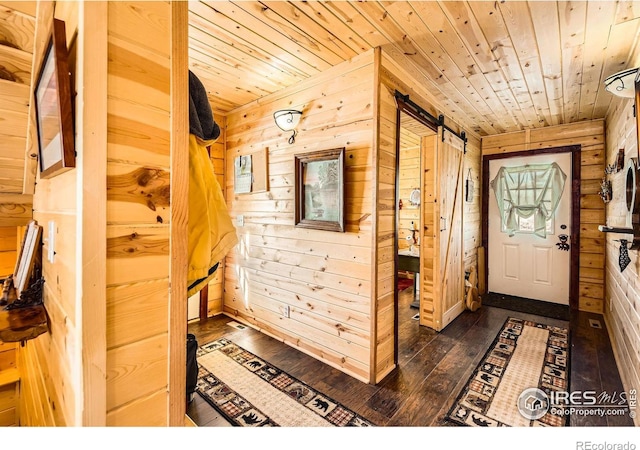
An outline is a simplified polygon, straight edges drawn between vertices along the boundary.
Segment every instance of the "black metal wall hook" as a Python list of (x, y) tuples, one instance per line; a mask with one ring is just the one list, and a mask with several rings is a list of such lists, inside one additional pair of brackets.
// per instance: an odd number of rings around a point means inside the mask
[(633, 249), (633, 242), (623, 239), (614, 239), (615, 242), (618, 242), (622, 244), (624, 243), (628, 250)]

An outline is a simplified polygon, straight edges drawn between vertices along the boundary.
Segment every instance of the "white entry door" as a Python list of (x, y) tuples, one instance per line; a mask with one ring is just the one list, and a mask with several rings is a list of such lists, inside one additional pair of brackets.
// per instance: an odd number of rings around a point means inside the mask
[(506, 232), (496, 198), (494, 190), (489, 188), (488, 235), (488, 290), (492, 292), (568, 305), (570, 281), (571, 229), (572, 153), (549, 154), (489, 160), (489, 181), (494, 180), (501, 166), (509, 168), (530, 165), (557, 163), (566, 176), (563, 190), (553, 218), (546, 222), (546, 238), (533, 234), (533, 217), (526, 219), (519, 218), (517, 232), (511, 236)]
[(188, 312), (187, 320), (193, 320), (199, 318), (200, 308), (200, 292), (196, 292), (198, 293), (192, 295), (188, 300), (188, 309), (187, 314)]

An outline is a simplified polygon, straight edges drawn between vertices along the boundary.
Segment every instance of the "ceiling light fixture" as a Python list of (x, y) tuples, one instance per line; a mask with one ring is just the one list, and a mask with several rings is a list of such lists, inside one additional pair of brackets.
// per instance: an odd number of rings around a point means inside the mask
[(605, 90), (619, 97), (628, 98), (634, 98), (635, 94), (635, 80), (638, 68), (624, 70), (610, 76), (604, 80)]
[(279, 110), (274, 113), (274, 119), (276, 124), (281, 130), (286, 131), (293, 131), (293, 132), (288, 141), (292, 145), (295, 141), (295, 137), (297, 133), (295, 129), (299, 122), (302, 114), (302, 112), (298, 110), (286, 109), (288, 110)]

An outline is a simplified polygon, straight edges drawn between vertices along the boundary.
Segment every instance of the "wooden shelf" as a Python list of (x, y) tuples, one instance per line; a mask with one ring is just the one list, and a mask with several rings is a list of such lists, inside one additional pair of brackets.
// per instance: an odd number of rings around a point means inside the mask
[(18, 369), (14, 368), (11, 368), (0, 371), (0, 387), (14, 383), (20, 381), (20, 375)]
[(44, 305), (33, 306), (8, 310), (4, 309), (0, 311), (0, 341), (7, 342), (17, 342), (32, 339), (48, 331), (48, 320)]

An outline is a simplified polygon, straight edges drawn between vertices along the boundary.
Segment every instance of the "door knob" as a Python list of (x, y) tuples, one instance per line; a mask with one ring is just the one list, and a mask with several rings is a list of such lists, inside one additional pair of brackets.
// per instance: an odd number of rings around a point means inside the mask
[(562, 234), (558, 235), (560, 242), (556, 243), (557, 248), (560, 250), (565, 251), (569, 251), (570, 247), (570, 243), (569, 242), (570, 236), (569, 236), (565, 234)]

